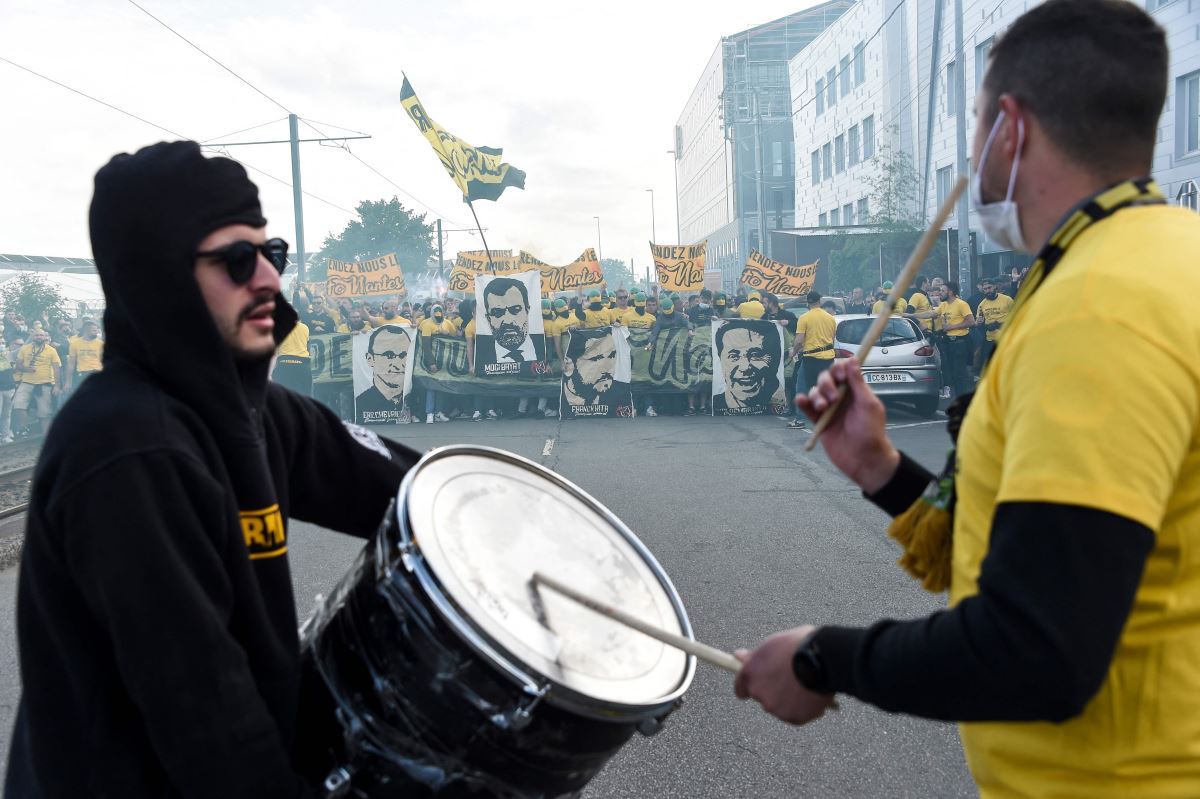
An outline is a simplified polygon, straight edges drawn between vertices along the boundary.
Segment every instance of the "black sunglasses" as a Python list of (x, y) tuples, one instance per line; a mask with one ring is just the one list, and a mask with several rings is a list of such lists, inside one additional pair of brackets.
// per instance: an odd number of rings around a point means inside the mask
[(259, 252), (282, 274), (287, 267), (288, 243), (281, 238), (273, 238), (262, 244), (256, 244), (244, 240), (236, 241), (220, 249), (195, 253), (199, 257), (215, 258), (223, 261), (231, 279), (235, 284), (243, 285), (249, 282), (254, 274)]

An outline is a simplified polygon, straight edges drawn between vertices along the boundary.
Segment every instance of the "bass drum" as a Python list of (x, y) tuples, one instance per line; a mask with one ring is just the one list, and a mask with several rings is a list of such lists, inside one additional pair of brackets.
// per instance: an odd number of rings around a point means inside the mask
[(490, 448), (457, 446), (431, 451), (408, 473), (381, 527), (342, 580), (300, 629), (306, 670), (300, 723), (306, 739), (296, 756), (299, 768), (322, 784), (327, 794), (377, 798), (481, 796), (532, 799), (571, 795), (581, 789), (636, 732), (654, 733), (679, 702), (694, 676), (695, 659), (595, 613), (543, 587), (535, 598), (528, 582), (537, 570), (666, 630), (692, 637), (686, 612), (667, 575), (636, 536), (606, 508), (562, 477), (518, 456)]

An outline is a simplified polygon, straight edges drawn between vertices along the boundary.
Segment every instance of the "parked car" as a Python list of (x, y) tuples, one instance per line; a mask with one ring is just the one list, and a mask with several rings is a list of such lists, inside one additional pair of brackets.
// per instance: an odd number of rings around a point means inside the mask
[[(875, 393), (885, 400), (897, 400), (913, 405), (920, 416), (931, 417), (938, 412), (941, 387), (940, 364), (936, 348), (917, 323), (902, 317), (891, 317), (862, 369), (865, 380)], [(856, 353), (874, 320), (874, 316), (863, 314), (845, 314), (834, 316), (837, 324), (835, 335), (835, 359), (849, 358)]]
[[(804, 297), (789, 299), (783, 302), (782, 307), (787, 310), (789, 310), (799, 316), (808, 310), (808, 303)], [(832, 303), (834, 307), (834, 315), (845, 313), (845, 301), (843, 298), (834, 296), (827, 296), (822, 298), (822, 304)]]

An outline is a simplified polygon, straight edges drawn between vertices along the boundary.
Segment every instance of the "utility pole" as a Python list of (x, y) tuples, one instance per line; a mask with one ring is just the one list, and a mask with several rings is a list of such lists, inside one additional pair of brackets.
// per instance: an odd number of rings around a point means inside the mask
[(930, 217), (928, 210), (928, 197), (932, 171), (932, 151), (939, 72), (938, 64), (940, 53), (944, 0), (935, 0), (932, 47), (927, 115), (925, 152), (922, 173), (921, 218), (927, 221)]
[(300, 285), (305, 281), (306, 263), (306, 256), (304, 244), (302, 191), (299, 152), (298, 144), (308, 142), (342, 142), (353, 139), (368, 139), (372, 136), (365, 135), (300, 139), (298, 135), (298, 117), (294, 114), (289, 114), (289, 139), (225, 143), (216, 143), (210, 146), (217, 147), (248, 146), (286, 143), (290, 145), (292, 173), (292, 181), (295, 221), (296, 248), (298, 263), (297, 280)]
[(654, 195), (654, 191), (651, 187), (644, 190), (650, 194), (650, 201), (652, 216), (652, 235), (651, 240), (657, 242), (656, 229)]
[(752, 97), (754, 105), (755, 123), (755, 146), (758, 216), (759, 248), (767, 257), (771, 257), (770, 243), (766, 228), (764, 176), (762, 137), (762, 123), (758, 92), (756, 91)]
[(444, 283), (445, 278), (444, 271), (443, 239), (442, 226), (442, 220), (438, 219), (436, 223), (438, 240), (438, 251), (439, 267), (438, 271), (439, 279)]
[(676, 244), (682, 244), (679, 195), (678, 176), (680, 156), (675, 149), (666, 151), (673, 156), (673, 170), (675, 195), (677, 234)]
[(602, 254), (601, 233), (600, 220), (600, 216), (595, 216), (597, 231), (597, 245), (598, 259), (603, 269), (602, 264), (603, 259)]
[[(966, 123), (963, 36), (963, 0), (955, 0), (955, 84), (954, 88), (956, 101), (957, 175), (965, 177), (967, 173), (966, 136)], [(960, 196), (957, 209), (958, 243), (958, 281), (961, 291), (970, 293), (971, 283), (971, 274), (969, 254), (970, 242), (968, 192), (963, 192)]]

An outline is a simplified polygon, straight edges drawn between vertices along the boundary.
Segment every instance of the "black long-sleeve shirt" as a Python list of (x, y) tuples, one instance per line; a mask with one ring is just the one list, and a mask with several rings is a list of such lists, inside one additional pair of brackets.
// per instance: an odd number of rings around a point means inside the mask
[[(951, 608), (914, 621), (883, 620), (867, 628), (823, 627), (814, 638), (825, 664), (828, 689), (852, 695), (886, 710), (945, 720), (968, 721), (1059, 721), (1078, 715), (1102, 684), (1130, 610), (1155, 536), (1149, 528), (1120, 516), (1083, 507), (1046, 503), (1001, 503), (994, 518), (989, 550), (982, 563), (977, 592)], [(904, 455), (895, 477), (870, 499), (894, 517), (915, 501), (934, 476)]]

